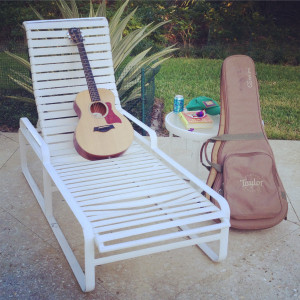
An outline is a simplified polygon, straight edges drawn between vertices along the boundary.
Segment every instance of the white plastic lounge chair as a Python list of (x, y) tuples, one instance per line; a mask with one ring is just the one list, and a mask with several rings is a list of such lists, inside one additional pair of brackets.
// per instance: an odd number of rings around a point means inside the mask
[[(155, 132), (121, 108), (115, 83), (111, 52), (108, 23), (104, 17), (81, 19), (32, 21), (24, 23), (27, 35), (35, 98), (39, 115), (41, 136), (26, 117), (21, 119), (19, 132), (22, 170), (50, 225), (83, 291), (92, 291), (95, 287), (95, 266), (108, 263), (187, 246), (197, 245), (214, 261), (223, 260), (227, 254), (230, 210), (227, 201), (157, 148), (157, 138)], [(78, 119), (73, 109), (73, 103), (77, 93), (88, 89), (76, 45), (67, 37), (68, 29), (72, 27), (80, 28), (85, 37), (86, 48), (97, 86), (111, 90), (115, 94), (117, 108), (129, 119), (144, 129), (150, 137), (146, 138), (135, 132), (134, 142), (124, 154), (118, 157), (94, 161), (86, 160), (77, 153), (73, 144), (73, 135)], [(84, 243), (84, 267), (80, 265), (53, 215), (52, 200), (53, 184), (64, 198), (68, 206), (82, 228)], [(32, 148), (41, 161), (43, 168), (43, 194), (28, 169), (26, 152)], [(200, 194), (204, 190), (220, 203), (218, 208)], [(215, 241), (218, 249), (215, 253), (206, 243)]]

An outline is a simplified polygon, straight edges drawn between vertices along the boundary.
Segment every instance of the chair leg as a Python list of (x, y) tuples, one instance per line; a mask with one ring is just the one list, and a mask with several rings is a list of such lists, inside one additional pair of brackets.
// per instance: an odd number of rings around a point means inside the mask
[(94, 241), (93, 236), (88, 236), (84, 232), (85, 252), (85, 274), (83, 271), (78, 261), (68, 243), (53, 214), (52, 201), (52, 180), (46, 169), (43, 166), (43, 185), (44, 193), (41, 192), (37, 184), (31, 174), (28, 167), (27, 154), (28, 145), (24, 136), (20, 130), (19, 135), (20, 154), (22, 171), (29, 185), (41, 208), (68, 262), (82, 290), (85, 292), (93, 290), (95, 286)]
[(77, 280), (83, 292), (92, 291), (95, 287), (95, 274), (94, 255), (94, 251), (92, 247), (94, 247), (94, 243), (92, 238), (86, 238), (84, 233), (85, 253), (84, 252), (85, 260), (85, 273), (82, 269), (79, 263), (63, 233), (58, 224), (54, 218), (48, 220), (48, 221), (53, 232), (73, 272), (73, 273)]
[(19, 133), (20, 159), (21, 159), (21, 165), (22, 171), (29, 185), (39, 204), (43, 212), (44, 212), (45, 208), (44, 198), (37, 184), (31, 174), (28, 167), (27, 156), (27, 152), (28, 146), (26, 142), (26, 140), (21, 131)]
[(52, 218), (53, 218), (52, 198), (52, 188), (51, 179), (48, 173), (43, 166), (43, 179), (44, 197), (44, 213), (46, 217), (48, 220)]
[(84, 273), (82, 269), (68, 242), (65, 237), (56, 220), (53, 214), (52, 197), (52, 181), (50, 176), (45, 168), (43, 168), (44, 197), (45, 203), (44, 208), (44, 213), (56, 237), (77, 280), (82, 290), (85, 292), (91, 291), (95, 289), (95, 266), (94, 262), (95, 258), (94, 243), (94, 235), (89, 235), (83, 231), (84, 243), (85, 269)]
[(227, 257), (228, 245), (229, 228), (227, 227), (222, 229), (220, 235), (221, 235), (219, 249), (219, 256), (218, 261), (222, 261), (223, 260)]
[(229, 228), (223, 228), (220, 233), (219, 248), (219, 249), (218, 253), (214, 252), (206, 243), (196, 245), (211, 259), (211, 260), (215, 262), (219, 262), (225, 259), (227, 255), (228, 239)]
[(95, 287), (95, 254), (94, 241), (94, 237), (92, 236), (87, 236), (84, 231), (84, 239), (85, 247), (84, 251), (85, 259), (85, 292), (92, 291)]
[(69, 244), (57, 222), (53, 214), (52, 199), (52, 183), (51, 178), (46, 169), (44, 167), (43, 171), (44, 191), (45, 208), (44, 213), (48, 221), (50, 226), (53, 231), (70, 266), (81, 288), (85, 292), (92, 291), (95, 287), (95, 266), (94, 261), (95, 257), (94, 248), (94, 236), (92, 235), (90, 236), (83, 230), (84, 244), (85, 268), (85, 273), (82, 269), (78, 261)]

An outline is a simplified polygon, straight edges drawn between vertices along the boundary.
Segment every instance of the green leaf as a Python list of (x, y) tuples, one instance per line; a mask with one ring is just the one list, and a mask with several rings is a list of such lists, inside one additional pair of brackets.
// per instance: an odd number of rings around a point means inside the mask
[(35, 8), (30, 5), (30, 7), (36, 15), (40, 20), (43, 20), (44, 18)]
[(143, 39), (143, 35), (147, 27), (143, 27), (145, 28), (137, 29), (129, 34), (119, 42), (117, 46), (113, 49), (112, 50), (113, 59), (115, 71), (117, 71), (123, 60), (128, 57), (136, 45)]
[(29, 62), (21, 57), (8, 51), (5, 51), (6, 54), (14, 59), (20, 63), (24, 66), (29, 70), (31, 70), (31, 67)]
[[(130, 70), (126, 75), (124, 82), (134, 80), (134, 78), (140, 74), (142, 68), (151, 65), (153, 69), (154, 68), (158, 66), (167, 59), (169, 58), (169, 56), (164, 59), (160, 59), (163, 57), (171, 53), (177, 49), (173, 49), (172, 46), (150, 56), (143, 60), (137, 61), (137, 62)], [(126, 65), (125, 70), (127, 67)], [(155, 63), (154, 64), (154, 65), (151, 64)]]
[(133, 91), (129, 94), (130, 95), (126, 97), (126, 99), (121, 100), (121, 102), (123, 105), (129, 102), (130, 101), (134, 100), (138, 98), (141, 98), (141, 88), (140, 86), (136, 88), (132, 90)]
[(22, 88), (29, 92), (33, 94), (33, 90), (32, 86), (17, 79), (12, 77), (13, 76), (8, 75), (9, 78)]
[(100, 3), (99, 4), (98, 8), (95, 14), (95, 17), (106, 17), (106, 1), (104, 0)]
[(70, 8), (65, 0), (59, 0), (59, 2), (57, 2), (57, 5), (60, 10), (61, 13), (63, 17), (64, 18), (68, 19), (73, 18), (78, 18), (80, 17), (78, 12), (77, 3), (76, 5), (76, 0), (71, 0), (71, 8)]
[(120, 19), (129, 1), (130, 0), (126, 0), (126, 1), (117, 11), (113, 16), (110, 21), (109, 23), (110, 33), (111, 36), (114, 35), (116, 30), (117, 30)]
[(72, 15), (75, 17), (73, 18), (77, 18), (80, 17), (77, 6), (76, 1), (77, 0), (70, 0), (71, 2), (71, 7)]
[[(162, 22), (156, 25), (149, 29), (149, 27), (151, 27), (152, 23), (151, 23), (147, 25), (142, 28), (137, 29), (129, 34), (118, 43), (112, 50), (113, 59), (115, 71), (117, 71), (123, 60), (128, 57), (134, 48), (145, 38), (155, 30), (161, 26), (162, 26), (168, 22), (167, 20), (166, 22)], [(148, 28), (149, 30), (147, 31)]]
[(136, 9), (135, 9), (120, 22), (119, 21), (118, 26), (116, 26), (117, 29), (112, 33), (110, 34), (111, 38), (111, 42), (112, 50), (116, 44), (122, 40), (122, 36), (123, 32), (127, 25), (129, 21), (132, 17), (136, 11)]
[(35, 100), (32, 98), (25, 97), (19, 96), (5, 96), (5, 98), (7, 98), (20, 101), (23, 102), (32, 103), (30, 104), (35, 104)]
[(149, 48), (147, 49), (136, 56), (128, 63), (121, 74), (118, 79), (117, 84), (121, 82), (128, 73), (141, 61), (142, 61), (147, 54), (151, 49), (152, 48)]
[(31, 77), (27, 76), (20, 72), (13, 70), (11, 70), (11, 72), (18, 76), (18, 77), (24, 81), (24, 83), (31, 85), (32, 85), (32, 81)]

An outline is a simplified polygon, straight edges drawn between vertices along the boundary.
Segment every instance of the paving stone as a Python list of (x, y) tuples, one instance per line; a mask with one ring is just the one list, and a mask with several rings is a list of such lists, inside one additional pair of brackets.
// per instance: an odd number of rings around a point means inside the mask
[[(299, 262), (300, 244), (300, 200), (299, 171), (300, 163), (298, 156), (300, 149), (300, 142), (282, 141), (271, 141), (280, 175), (290, 197), (288, 221), (284, 221), (272, 228), (265, 230), (252, 231), (230, 230), (228, 258), (220, 263), (213, 263), (195, 246), (104, 265), (96, 268), (96, 290), (86, 294), (82, 292), (43, 215), (21, 171), (19, 155), (17, 134), (4, 135), (0, 132), (0, 188), (1, 192), (0, 203), (0, 299), (129, 299), (189, 299), (300, 299), (300, 266)], [(58, 193), (54, 198), (54, 206), (66, 235), (80, 262), (83, 261), (82, 237), (76, 224), (72, 220), (70, 225), (71, 215), (67, 213), (64, 202)], [(176, 160), (180, 155), (181, 163), (185, 164), (184, 152), (192, 149), (193, 145), (188, 145), (180, 148), (180, 139), (178, 138), (171, 154)], [(40, 186), (40, 164), (34, 155), (29, 154), (31, 165)], [(159, 144), (168, 152), (169, 138), (159, 138)], [(200, 172), (203, 180), (208, 176), (204, 167)]]

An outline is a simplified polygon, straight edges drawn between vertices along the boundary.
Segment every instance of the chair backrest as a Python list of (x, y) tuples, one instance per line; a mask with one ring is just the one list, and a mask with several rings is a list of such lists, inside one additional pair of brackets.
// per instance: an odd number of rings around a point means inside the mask
[(84, 44), (97, 87), (109, 89), (114, 93), (117, 107), (120, 103), (115, 82), (110, 40), (108, 23), (105, 18), (82, 18), (78, 19), (70, 19), (52, 20), (32, 21), (24, 22), (28, 43), (34, 93), (36, 101), (40, 124), (43, 136), (48, 143), (55, 143), (70, 140), (78, 121), (76, 114), (73, 108), (73, 103), (77, 94), (82, 91), (88, 89), (82, 65), (76, 44), (72, 42), (68, 36), (68, 29), (74, 27), (79, 28), (84, 38)]

